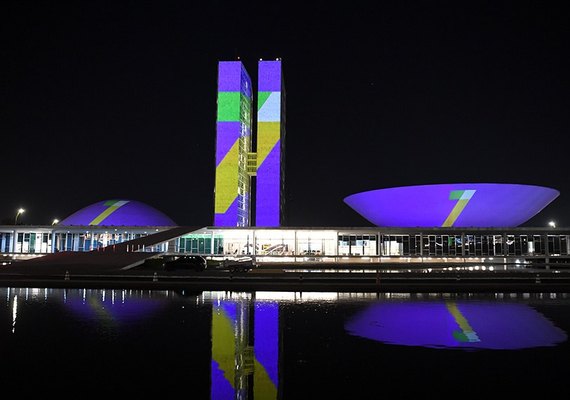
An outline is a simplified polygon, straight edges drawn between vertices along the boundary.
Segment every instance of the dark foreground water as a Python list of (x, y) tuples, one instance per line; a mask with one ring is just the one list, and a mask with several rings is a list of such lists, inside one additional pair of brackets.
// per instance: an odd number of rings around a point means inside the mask
[(171, 291), (0, 288), (0, 380), (4, 393), (14, 389), (13, 396), (54, 394), (66, 398), (131, 398), (166, 395), (187, 399), (363, 399), (402, 398), (410, 396), (454, 398), (517, 395), (566, 397), (570, 379), (570, 348), (567, 341), (570, 328), (570, 293), (413, 294), (401, 293), (377, 294), (351, 293), (266, 292), (246, 293), (222, 292), (180, 293)]

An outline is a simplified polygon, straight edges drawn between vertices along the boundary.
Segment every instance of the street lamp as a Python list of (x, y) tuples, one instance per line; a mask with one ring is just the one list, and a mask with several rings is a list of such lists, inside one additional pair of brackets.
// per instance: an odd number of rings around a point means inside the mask
[(58, 219), (54, 219), (52, 223), (52, 225), (55, 225), (59, 223), (59, 220)]
[(26, 211), (22, 208), (19, 208), (15, 217), (15, 225), (17, 225), (18, 216)]
[(556, 226), (556, 223), (554, 221), (551, 221), (547, 224), (553, 228), (557, 227)]

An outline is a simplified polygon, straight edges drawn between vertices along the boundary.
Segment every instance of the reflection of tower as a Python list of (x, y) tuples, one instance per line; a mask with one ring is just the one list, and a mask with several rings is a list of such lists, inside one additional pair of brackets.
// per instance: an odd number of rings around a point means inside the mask
[(254, 398), (259, 400), (264, 399), (276, 399), (279, 385), (278, 369), (279, 351), (279, 312), (278, 303), (274, 302), (256, 302), (254, 310), (254, 375)]
[[(284, 222), (284, 171), (285, 121), (285, 94), (280, 60), (272, 61), (259, 61), (258, 67), (257, 132), (252, 136), (252, 87), (249, 75), (240, 61), (220, 62), (218, 68), (218, 86), (216, 138), (216, 172), (214, 196), (215, 209), (214, 226), (251, 226), (252, 180), (255, 176), (255, 226), (281, 226)], [(252, 143), (255, 136), (256, 150), (252, 152)]]
[(274, 303), (254, 303), (249, 297), (242, 297), (232, 300), (223, 300), (213, 306), (212, 319), (212, 357), (211, 380), (211, 399), (276, 399), (278, 383), (278, 305)]

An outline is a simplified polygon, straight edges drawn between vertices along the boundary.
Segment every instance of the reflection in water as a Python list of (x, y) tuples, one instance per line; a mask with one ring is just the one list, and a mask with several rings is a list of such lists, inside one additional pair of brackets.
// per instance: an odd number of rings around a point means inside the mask
[[(212, 316), (212, 344), (211, 399), (243, 399), (252, 398), (252, 388), (254, 399), (277, 399), (278, 371), (278, 304), (274, 302), (253, 302), (250, 295), (243, 294), (238, 297), (226, 300), (220, 299), (213, 305)], [(254, 380), (250, 385), (252, 375)]]
[[(132, 398), (135, 390), (146, 395), (146, 382), (153, 387), (186, 390), (191, 398), (273, 400), (287, 398), (336, 398), (343, 389), (352, 390), (350, 384), (339, 388), (338, 382), (355, 382), (355, 388), (376, 390), (379, 369), (384, 376), (383, 389), (393, 381), (397, 391), (403, 388), (398, 366), (413, 350), (416, 363), (404, 365), (416, 381), (427, 376), (421, 366), (430, 364), (430, 371), (448, 374), (450, 362), (467, 363), (475, 370), (491, 379), (495, 374), (486, 367), (497, 363), (498, 352), (440, 352), (434, 361), (433, 351), (384, 345), (420, 346), (438, 349), (523, 349), (541, 347), (530, 360), (521, 352), (510, 378), (515, 383), (528, 369), (541, 362), (549, 379), (561, 379), (570, 349), (565, 332), (570, 329), (570, 294), (531, 295), (461, 296), (447, 294), (279, 292), (207, 292), (191, 293), (163, 290), (43, 289), (0, 288), (0, 350), (6, 367), (0, 374), (5, 381), (17, 386), (25, 385), (30, 376), (43, 377), (42, 390), (47, 386), (57, 388), (62, 375), (79, 388), (101, 387), (105, 396), (110, 388), (124, 388)], [(549, 305), (560, 306), (554, 319), (562, 330), (539, 312), (551, 315), (554, 311)], [(449, 380), (465, 384), (462, 375), (449, 372)], [(369, 359), (382, 360), (370, 369)], [(319, 390), (311, 397), (306, 390)], [(508, 370), (500, 378), (505, 381)], [(355, 398), (351, 392), (346, 398)]]
[(456, 340), (460, 342), (480, 342), (479, 338), (467, 320), (458, 308), (456, 303), (452, 301), (448, 301), (446, 304), (448, 310), (455, 320), (460, 329), (453, 332), (453, 335)]
[(15, 331), (17, 316), (17, 312), (18, 298), (16, 294), (13, 299), (12, 310), (12, 333), (16, 332)]
[(446, 301), (380, 302), (372, 305), (345, 323), (345, 328), (350, 334), (391, 344), (439, 348), (486, 349), (520, 349), (544, 346), (554, 346), (567, 340), (566, 333), (528, 305), (516, 303), (500, 303), (484, 301)]
[(107, 325), (111, 325), (129, 322), (150, 317), (166, 305), (163, 296), (156, 294), (154, 296), (142, 296), (140, 291), (116, 290), (105, 290), (69, 289), (64, 291), (64, 304), (75, 313), (84, 319), (97, 320)]

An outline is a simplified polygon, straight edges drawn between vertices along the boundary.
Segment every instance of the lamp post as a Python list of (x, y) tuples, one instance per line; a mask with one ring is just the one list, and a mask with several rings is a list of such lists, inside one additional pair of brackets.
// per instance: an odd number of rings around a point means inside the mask
[(59, 220), (58, 219), (54, 219), (52, 223), (52, 225), (55, 225), (59, 223)]
[(556, 223), (554, 221), (551, 221), (547, 224), (553, 228), (557, 227), (556, 226)]
[(15, 225), (17, 225), (17, 221), (20, 214), (24, 213), (26, 211), (22, 208), (19, 208), (15, 217)]

